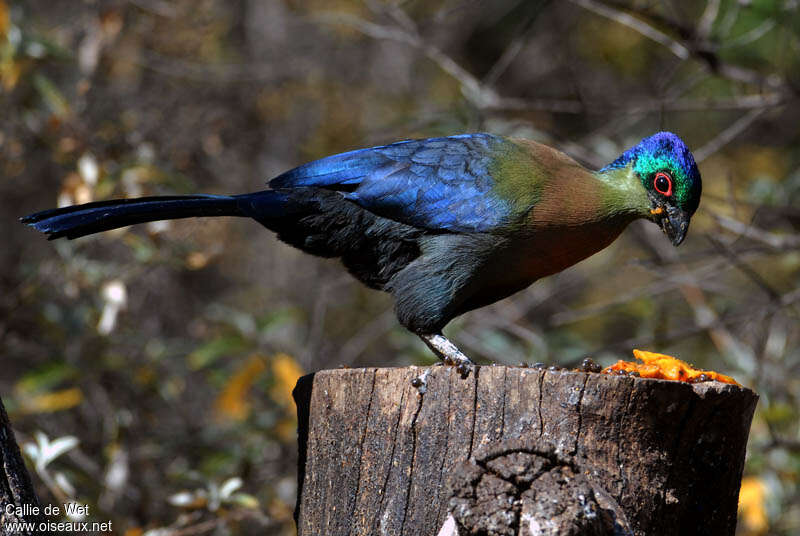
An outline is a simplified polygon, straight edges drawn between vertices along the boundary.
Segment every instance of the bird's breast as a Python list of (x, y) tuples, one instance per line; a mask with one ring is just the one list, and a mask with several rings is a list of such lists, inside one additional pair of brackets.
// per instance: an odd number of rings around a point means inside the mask
[(519, 239), (518, 246), (520, 269), (532, 281), (561, 271), (600, 251), (612, 243), (620, 234), (628, 222), (618, 222), (593, 222), (570, 226), (550, 226), (541, 228)]
[(515, 241), (520, 255), (521, 270), (528, 277), (536, 279), (556, 273), (590, 256), (611, 244), (635, 217), (606, 201), (605, 185), (588, 172), (577, 172), (573, 169), (562, 168), (541, 184), (539, 200), (527, 213), (519, 228)]

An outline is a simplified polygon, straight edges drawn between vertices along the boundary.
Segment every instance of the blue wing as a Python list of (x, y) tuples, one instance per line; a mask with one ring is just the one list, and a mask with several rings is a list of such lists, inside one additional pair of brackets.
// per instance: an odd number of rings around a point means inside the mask
[(439, 231), (470, 232), (489, 231), (509, 221), (511, 209), (508, 204), (493, 192), (495, 181), (491, 174), (493, 161), (499, 147), (509, 142), (490, 134), (468, 134), (456, 136), (407, 141), (339, 154), (302, 165), (271, 180), (269, 184), (271, 188), (318, 187), (340, 191), (345, 198), (378, 215), (418, 227)]

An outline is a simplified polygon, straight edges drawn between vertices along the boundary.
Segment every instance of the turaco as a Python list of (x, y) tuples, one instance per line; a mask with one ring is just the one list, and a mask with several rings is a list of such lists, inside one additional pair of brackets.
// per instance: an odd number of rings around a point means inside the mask
[(598, 171), (589, 170), (559, 151), (537, 142), (482, 133), (406, 141), (343, 153), (301, 165), (270, 180), (268, 190), (236, 195), (181, 195), (103, 201), (43, 211), (21, 218), (25, 223), (53, 238), (73, 238), (142, 222), (191, 217), (228, 216), (250, 217), (278, 234), (279, 239), (306, 252), (323, 257), (338, 257), (353, 276), (369, 287), (391, 293), (400, 323), (420, 337), (443, 362), (466, 367), (472, 363), (441, 331), (453, 317), (500, 300), (605, 248), (633, 221), (642, 217), (658, 224), (676, 247), (683, 241), (701, 196), (701, 177), (691, 152), (679, 137), (666, 131), (649, 136)]

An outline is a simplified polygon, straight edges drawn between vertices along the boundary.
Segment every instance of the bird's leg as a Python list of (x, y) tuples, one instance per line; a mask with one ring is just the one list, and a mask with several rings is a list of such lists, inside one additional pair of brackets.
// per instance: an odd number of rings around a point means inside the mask
[(456, 366), (463, 377), (467, 376), (474, 363), (463, 353), (448, 339), (442, 333), (435, 333), (431, 334), (417, 334), (435, 354), (447, 365)]

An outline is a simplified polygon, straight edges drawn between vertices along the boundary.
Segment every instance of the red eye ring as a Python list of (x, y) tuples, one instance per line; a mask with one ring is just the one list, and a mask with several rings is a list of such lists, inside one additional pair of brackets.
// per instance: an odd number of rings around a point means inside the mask
[(669, 174), (665, 172), (657, 172), (654, 178), (653, 185), (655, 190), (659, 193), (667, 197), (672, 196), (673, 187), (673, 183), (671, 178)]

